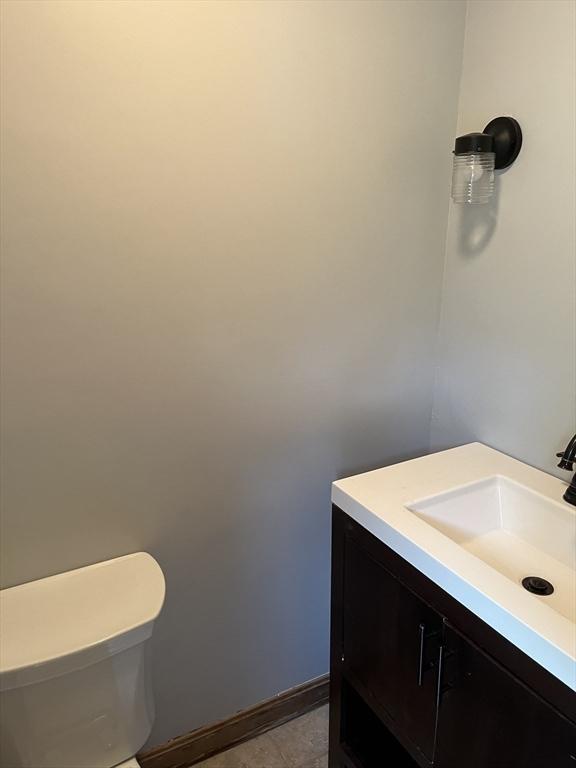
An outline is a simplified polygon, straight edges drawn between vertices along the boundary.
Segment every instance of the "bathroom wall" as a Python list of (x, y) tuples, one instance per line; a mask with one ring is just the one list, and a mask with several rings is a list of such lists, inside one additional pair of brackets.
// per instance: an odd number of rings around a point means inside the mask
[(576, 3), (550, 0), (525, 2), (480, 0), (468, 4), (458, 123), (460, 133), (481, 130), (490, 119), (501, 114), (517, 117), (524, 132), (524, 145), (513, 167), (498, 174), (494, 203), (487, 206), (452, 206), (450, 211), (440, 333), (440, 352), (432, 427), (432, 447), (436, 449), (477, 439), (567, 479), (567, 473), (556, 469), (555, 451), (562, 450), (576, 428), (576, 180), (575, 141), (576, 56), (575, 51)]
[[(455, 129), (465, 6), (451, 0), (364, 2), (9, 2), (3, 2), (3, 190), (2, 574), (5, 587), (140, 549), (156, 555), (166, 574), (168, 594), (153, 646), (158, 718), (151, 742), (157, 743), (327, 672), (330, 483), (334, 478), (427, 451), (451, 161), (449, 151)], [(467, 61), (471, 92), (463, 121), (469, 129), (501, 110), (517, 112), (528, 128), (525, 153), (510, 177), (510, 205), (520, 184), (525, 201), (502, 219), (501, 228), (523, 228), (521, 238), (494, 238), (491, 265), (503, 270), (508, 241), (522, 277), (523, 257), (539, 270), (558, 269), (549, 290), (557, 295), (531, 343), (546, 342), (539, 364), (547, 362), (549, 343), (566, 348), (566, 370), (555, 369), (547, 389), (569, 387), (565, 210), (567, 124), (546, 112), (566, 84), (542, 77), (511, 60), (511, 84), (500, 95), (492, 75), (478, 84)], [(449, 295), (488, 255), (466, 259), (453, 252), (447, 285)], [(443, 323), (448, 340), (458, 306), (451, 300)], [(561, 58), (561, 28), (549, 61)], [(559, 137), (552, 147), (538, 137), (538, 130)], [(533, 301), (537, 275), (521, 291)], [(536, 217), (544, 199), (562, 201)], [(505, 318), (519, 328), (518, 305)], [(567, 404), (547, 391), (547, 398), (567, 412)], [(514, 33), (514, 45), (530, 47)]]

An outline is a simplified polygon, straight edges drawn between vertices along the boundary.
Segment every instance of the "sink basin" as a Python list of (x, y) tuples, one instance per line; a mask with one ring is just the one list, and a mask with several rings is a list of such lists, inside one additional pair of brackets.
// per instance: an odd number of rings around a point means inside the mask
[(554, 592), (546, 596), (532, 595), (535, 600), (541, 600), (570, 621), (576, 621), (576, 515), (564, 504), (548, 498), (505, 476), (496, 475), (405, 505), (409, 510), (466, 550), (517, 584), (522, 589), (522, 580), (529, 576), (541, 577), (553, 584)]

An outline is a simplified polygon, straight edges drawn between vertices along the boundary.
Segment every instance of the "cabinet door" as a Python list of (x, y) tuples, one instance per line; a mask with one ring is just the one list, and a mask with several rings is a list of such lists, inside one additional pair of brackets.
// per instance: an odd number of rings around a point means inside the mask
[(346, 538), (344, 564), (344, 589), (343, 642), (344, 668), (351, 680), (362, 687), (374, 699), (393, 722), (398, 733), (409, 740), (428, 760), (432, 759), (435, 729), (437, 662), (443, 619), (374, 560), (351, 536)]
[(435, 764), (440, 768), (516, 768), (576, 768), (576, 726), (557, 713), (520, 682), (451, 627), (447, 625), (441, 675), (442, 694), (440, 700)]

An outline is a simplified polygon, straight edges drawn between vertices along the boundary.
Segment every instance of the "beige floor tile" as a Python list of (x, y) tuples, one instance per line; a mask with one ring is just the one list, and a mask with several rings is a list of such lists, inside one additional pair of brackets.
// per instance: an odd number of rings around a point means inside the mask
[(327, 754), (318, 757), (312, 760), (311, 762), (307, 762), (298, 768), (328, 768), (328, 754)]
[(198, 764), (194, 768), (328, 768), (328, 704), (251, 740)]
[(269, 732), (245, 742), (235, 747), (198, 764), (193, 768), (288, 768), (277, 743), (271, 737)]
[(324, 705), (267, 733), (277, 746), (285, 760), (288, 768), (301, 768), (317, 758), (322, 758), (328, 751), (328, 705)]

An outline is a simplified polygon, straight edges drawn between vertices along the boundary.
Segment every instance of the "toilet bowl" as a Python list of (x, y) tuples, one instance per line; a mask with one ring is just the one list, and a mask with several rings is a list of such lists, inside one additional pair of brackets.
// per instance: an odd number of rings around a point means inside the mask
[(136, 553), (0, 591), (0, 766), (7, 768), (138, 768), (134, 756), (148, 738), (154, 718), (153, 701), (147, 660), (149, 639), (164, 600), (165, 588), (163, 573), (157, 563), (148, 553)]

